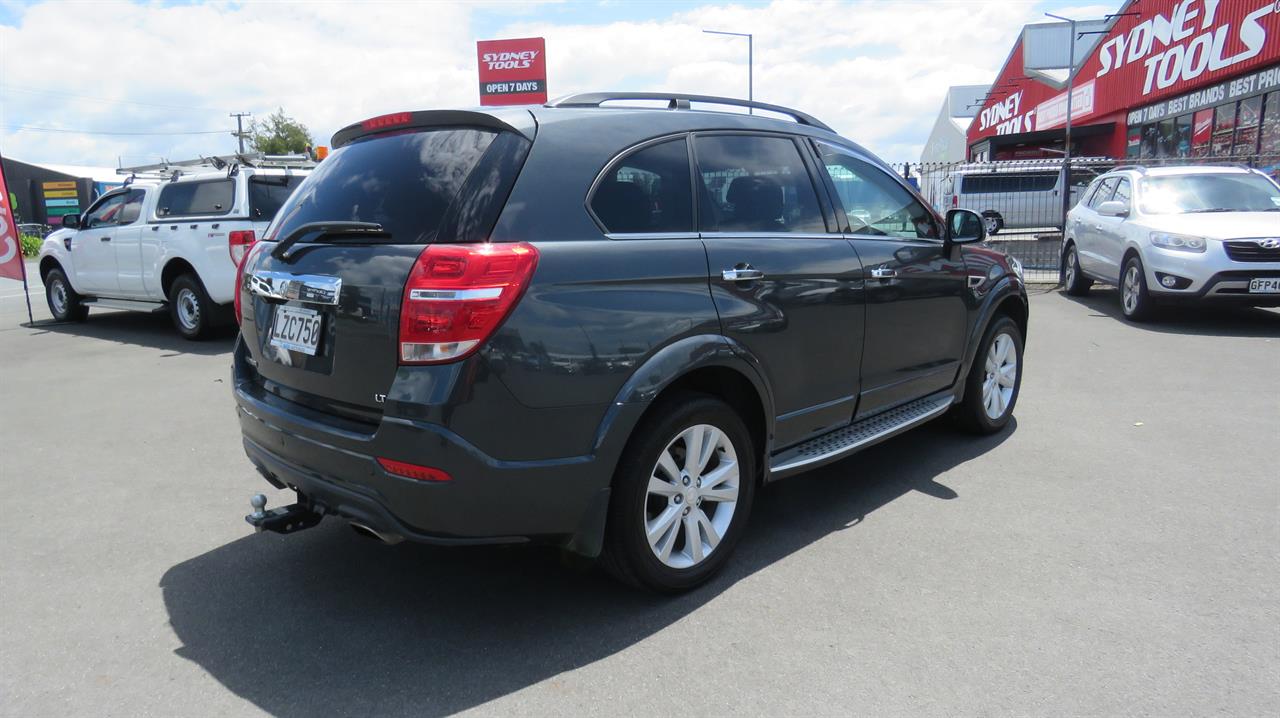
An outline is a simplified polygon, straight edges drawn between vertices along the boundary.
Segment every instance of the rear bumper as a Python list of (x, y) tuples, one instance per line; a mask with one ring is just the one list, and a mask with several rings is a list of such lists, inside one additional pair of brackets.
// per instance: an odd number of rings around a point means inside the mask
[[(519, 542), (533, 539), (568, 545), (584, 553), (593, 553), (607, 505), (610, 481), (628, 429), (643, 411), (645, 404), (617, 404), (607, 423), (613, 431), (602, 430), (594, 452), (587, 455), (528, 461), (506, 461), (493, 458), (441, 425), (387, 416), (369, 433), (262, 391), (239, 375), (232, 381), (245, 450), (252, 463), (274, 486), (293, 488), (331, 514), (386, 534), (426, 543), (455, 544)], [(378, 456), (441, 469), (453, 478), (446, 482), (425, 482), (389, 474), (377, 463)]]

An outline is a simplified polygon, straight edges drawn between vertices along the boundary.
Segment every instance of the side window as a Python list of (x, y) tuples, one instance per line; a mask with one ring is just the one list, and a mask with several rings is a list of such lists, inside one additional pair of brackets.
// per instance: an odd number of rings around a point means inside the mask
[(248, 190), (251, 219), (258, 221), (270, 221), (293, 191), (306, 177), (298, 175), (260, 175), (256, 174), (249, 177)]
[(1102, 202), (1110, 199), (1117, 183), (1117, 178), (1113, 177), (1105, 179), (1089, 200), (1088, 205), (1091, 208), (1095, 208)]
[(181, 182), (171, 183), (164, 186), (159, 197), (157, 215), (161, 217), (172, 217), (227, 214), (231, 210), (234, 198), (235, 181), (231, 179), (224, 180)]
[(843, 207), (853, 233), (910, 238), (939, 238), (939, 230), (935, 217), (915, 197), (885, 172), (871, 164), (820, 142), (823, 164), (834, 185), (839, 200)]
[(692, 190), (686, 141), (682, 138), (644, 147), (617, 161), (605, 172), (590, 201), (591, 210), (609, 233), (642, 233), (693, 232)]
[(1131, 191), (1130, 182), (1127, 178), (1120, 178), (1113, 195), (1110, 199), (1117, 201), (1121, 201), (1128, 207), (1130, 204)]
[(82, 227), (87, 229), (114, 225), (118, 223), (119, 214), (124, 205), (126, 194), (122, 193), (106, 198), (89, 212), (81, 223)]
[(130, 190), (119, 213), (119, 218), (118, 223), (122, 225), (131, 224), (138, 220), (141, 213), (142, 206), (145, 195), (144, 190)]
[(705, 231), (789, 233), (826, 233), (826, 229), (811, 178), (793, 141), (789, 138), (742, 135), (726, 136), (700, 136), (695, 139), (700, 182), (700, 230)]

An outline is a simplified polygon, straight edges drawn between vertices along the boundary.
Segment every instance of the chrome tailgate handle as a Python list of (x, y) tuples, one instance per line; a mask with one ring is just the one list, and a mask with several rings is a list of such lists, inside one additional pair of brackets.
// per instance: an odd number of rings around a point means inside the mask
[(722, 270), (722, 278), (727, 281), (749, 281), (764, 279), (764, 273), (760, 270), (748, 267), (746, 268), (735, 268)]
[(254, 294), (265, 298), (314, 304), (329, 305), (338, 304), (342, 281), (339, 277), (319, 275), (294, 275), (281, 272), (259, 271), (247, 276), (248, 289)]

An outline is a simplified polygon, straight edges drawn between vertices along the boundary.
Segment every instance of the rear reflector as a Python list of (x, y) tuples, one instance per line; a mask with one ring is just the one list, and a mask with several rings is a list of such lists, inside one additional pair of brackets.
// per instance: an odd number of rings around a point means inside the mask
[(412, 120), (411, 113), (403, 112), (384, 115), (364, 120), (361, 124), (362, 128), (368, 131), (377, 130), (409, 124)]
[(431, 244), (420, 254), (407, 280), (401, 308), (399, 340), (401, 364), (428, 364), (454, 361), (471, 353), (493, 333), (518, 302), (536, 268), (538, 253), (533, 246), (523, 243), (485, 243), (481, 244)]
[(239, 230), (235, 231), (231, 231), (228, 236), (228, 250), (233, 264), (239, 266), (256, 239), (253, 230)]
[(376, 459), (381, 467), (390, 474), (422, 481), (441, 482), (451, 481), (452, 477), (448, 473), (436, 468), (407, 463), (380, 457)]

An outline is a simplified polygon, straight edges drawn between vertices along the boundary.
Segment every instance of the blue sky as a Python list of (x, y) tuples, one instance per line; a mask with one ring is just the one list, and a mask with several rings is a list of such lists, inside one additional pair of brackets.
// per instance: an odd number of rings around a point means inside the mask
[(0, 152), (31, 161), (107, 165), (144, 163), (234, 150), (232, 111), (249, 111), (260, 117), (278, 107), (308, 125), (321, 145), (344, 124), (387, 111), (477, 104), (474, 40), (535, 35), (546, 37), (550, 94), (605, 89), (682, 91), (746, 96), (746, 42), (700, 33), (705, 27), (755, 34), (755, 97), (807, 110), (892, 161), (916, 159), (949, 85), (990, 82), (1025, 22), (1042, 21), (1044, 11), (1096, 18), (1122, 4), (1019, 0), (776, 0), (772, 2), (445, 2), (130, 2), (126, 0), (22, 3), (0, 0)]

